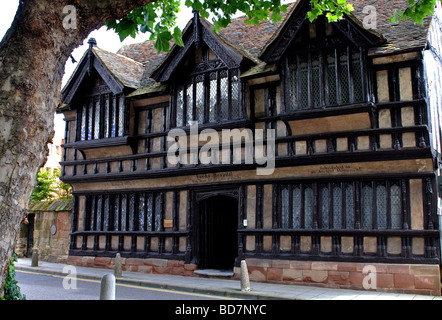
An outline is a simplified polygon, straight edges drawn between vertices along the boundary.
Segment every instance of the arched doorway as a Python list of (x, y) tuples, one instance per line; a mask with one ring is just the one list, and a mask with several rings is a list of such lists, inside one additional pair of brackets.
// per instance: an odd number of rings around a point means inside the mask
[(198, 265), (199, 269), (233, 269), (235, 260), (238, 254), (238, 238), (237, 234), (238, 218), (238, 200), (234, 198), (226, 196), (215, 196), (202, 200), (199, 204), (199, 263)]

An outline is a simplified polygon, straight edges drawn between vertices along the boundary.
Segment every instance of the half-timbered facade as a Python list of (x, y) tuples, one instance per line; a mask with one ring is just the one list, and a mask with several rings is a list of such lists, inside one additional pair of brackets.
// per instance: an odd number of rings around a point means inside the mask
[[(64, 181), (72, 184), (74, 192), (73, 218), (70, 245), (70, 262), (79, 264), (102, 265), (110, 262), (117, 252), (121, 254), (128, 270), (193, 275), (197, 269), (230, 269), (238, 273), (239, 261), (246, 259), (252, 280), (301, 283), (305, 282), (362, 288), (366, 264), (377, 268), (379, 289), (407, 290), (440, 294), (440, 236), (438, 214), (439, 192), (437, 178), (440, 161), (440, 102), (431, 100), (427, 94), (428, 80), (433, 70), (425, 69), (428, 38), (432, 48), (440, 48), (440, 23), (436, 18), (418, 26), (407, 23), (392, 27), (384, 19), (396, 4), (386, 1), (355, 1), (356, 13), (335, 24), (322, 18), (312, 23), (305, 19), (310, 1), (301, 0), (291, 5), (282, 23), (247, 26), (239, 18), (219, 34), (213, 32), (209, 23), (195, 15), (183, 32), (184, 47), (174, 46), (169, 54), (157, 54), (150, 42), (124, 47), (117, 55), (99, 49), (93, 41), (63, 92), (66, 135), (62, 165)], [(385, 12), (377, 17), (377, 28), (364, 27), (364, 8), (367, 4)], [(440, 57), (434, 49), (434, 70), (441, 71)]]

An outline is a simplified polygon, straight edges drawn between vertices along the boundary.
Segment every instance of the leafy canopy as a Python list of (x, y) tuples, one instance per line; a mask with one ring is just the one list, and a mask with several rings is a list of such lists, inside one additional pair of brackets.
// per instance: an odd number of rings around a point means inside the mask
[(410, 19), (414, 22), (422, 25), (424, 20), (428, 15), (432, 16), (434, 13), (434, 9), (436, 5), (437, 1), (442, 1), (440, 0), (408, 0), (408, 4), (411, 5), (403, 11), (401, 10), (394, 13), (393, 17), (391, 17), (390, 22), (395, 23), (399, 23), (400, 20)]
[(37, 183), (35, 188), (31, 196), (31, 201), (43, 201), (55, 199), (69, 199), (72, 197), (71, 193), (72, 189), (70, 185), (66, 184), (59, 180), (61, 169), (57, 168), (52, 171), (50, 170), (42, 169), (38, 172), (37, 177)]
[[(155, 40), (155, 48), (160, 52), (168, 52), (170, 47), (170, 40), (183, 47), (182, 32), (176, 25), (177, 17), (180, 11), (180, 0), (157, 0), (135, 10), (120, 20), (106, 22), (107, 27), (116, 31), (121, 41), (131, 35), (134, 39), (138, 32), (151, 34), (150, 40)], [(282, 19), (282, 13), (287, 11), (287, 5), (283, 5), (280, 0), (184, 0), (186, 6), (198, 11), (202, 18), (207, 19), (211, 16), (214, 30), (218, 32), (229, 24), (235, 14), (242, 13), (247, 16), (246, 23), (256, 25), (261, 21), (271, 21), (275, 23)], [(311, 0), (311, 9), (306, 18), (313, 22), (319, 15), (326, 15), (329, 21), (333, 22), (343, 19), (344, 15), (354, 10), (353, 5), (345, 0)], [(408, 7), (394, 13), (390, 21), (395, 24), (402, 20), (411, 19), (414, 23), (423, 24), (424, 17), (434, 14), (434, 8), (438, 0), (408, 0)]]

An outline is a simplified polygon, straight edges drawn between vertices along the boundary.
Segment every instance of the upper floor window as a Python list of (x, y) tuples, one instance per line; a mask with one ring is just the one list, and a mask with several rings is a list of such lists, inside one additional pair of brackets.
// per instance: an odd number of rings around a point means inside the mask
[(217, 59), (211, 51), (207, 48), (203, 48), (201, 55), (195, 54), (201, 58), (191, 67), (187, 68), (187, 75), (184, 80), (180, 81), (176, 84), (173, 98), (174, 112), (172, 116), (175, 123), (176, 127), (182, 127), (190, 125), (193, 120), (201, 124), (222, 122), (232, 120), (237, 120), (242, 118), (241, 103), (241, 86), (239, 69), (228, 69), (221, 60)]
[(79, 110), (79, 125), (80, 133), (79, 140), (82, 141), (125, 136), (125, 101), (123, 95), (116, 95), (109, 93), (89, 97), (85, 99), (82, 106)]
[(297, 111), (324, 107), (330, 106), (363, 102), (365, 99), (364, 91), (363, 68), (360, 50), (349, 47), (326, 51), (312, 52), (293, 55), (288, 60), (288, 81), (289, 101), (288, 106), (290, 111)]

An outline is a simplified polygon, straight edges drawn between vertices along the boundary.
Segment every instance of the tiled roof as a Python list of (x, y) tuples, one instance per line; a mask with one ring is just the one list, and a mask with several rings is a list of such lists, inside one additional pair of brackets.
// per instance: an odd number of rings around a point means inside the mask
[(62, 200), (58, 199), (60, 200), (40, 201), (32, 201), (29, 206), (28, 211), (33, 213), (36, 212), (47, 212), (58, 211), (56, 212), (64, 211), (68, 211), (72, 210), (73, 204), (73, 200), (71, 199), (64, 199)]
[[(376, 9), (376, 27), (374, 32), (382, 35), (388, 41), (379, 48), (373, 48), (371, 53), (387, 53), (393, 51), (425, 47), (427, 31), (432, 18), (425, 19), (423, 26), (413, 24), (410, 20), (402, 21), (397, 25), (392, 25), (389, 21), (395, 10), (403, 10), (408, 4), (408, 0), (350, 0), (356, 10), (351, 14), (362, 23), (369, 14), (373, 14), (372, 8)], [(291, 12), (298, 2), (295, 2), (289, 5), (289, 10), (283, 16), (283, 21), (276, 24), (269, 22), (262, 22), (259, 26), (244, 24), (245, 17), (234, 19), (229, 26), (220, 32), (219, 39), (240, 51), (245, 55), (258, 62), (257, 58), (270, 39), (276, 36), (287, 15)], [(154, 80), (148, 77), (156, 67), (163, 61), (167, 54), (157, 52), (152, 41), (146, 41), (142, 43), (125, 46), (118, 51), (119, 55), (125, 56), (143, 65), (144, 69), (138, 88), (152, 87)], [(108, 64), (106, 59), (110, 60), (115, 57), (104, 55), (103, 61), (120, 80), (133, 85), (140, 72), (140, 65), (135, 65), (120, 59), (114, 66)], [(127, 65), (132, 70), (124, 70)]]
[(109, 52), (104, 50), (97, 47), (94, 47), (92, 50), (98, 58), (102, 63), (115, 78), (122, 84), (126, 87), (132, 88), (136, 89), (142, 86), (142, 80), (144, 77), (145, 68), (141, 63), (134, 60), (126, 56)]
[(353, 13), (360, 21), (364, 21), (368, 14), (363, 12), (365, 7), (366, 12), (372, 13), (369, 6), (371, 6), (376, 9), (376, 22), (377, 27), (375, 31), (381, 34), (386, 38), (387, 42), (384, 46), (377, 49), (376, 52), (382, 52), (400, 50), (405, 50), (415, 48), (425, 48), (428, 29), (431, 22), (431, 18), (426, 18), (423, 25), (414, 24), (411, 20), (402, 21), (397, 25), (392, 25), (389, 21), (396, 10), (403, 10), (409, 5), (407, 0), (350, 0), (349, 2), (353, 4), (355, 9)]
[(166, 57), (167, 53), (158, 53), (157, 49), (154, 46), (154, 41), (146, 41), (141, 43), (124, 46), (116, 53), (128, 57), (142, 64), (144, 68), (142, 83), (142, 87), (146, 87), (153, 84), (155, 81), (149, 77), (152, 72), (163, 60)]

